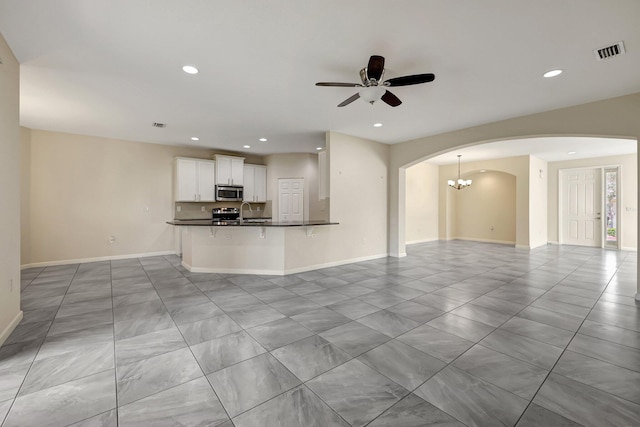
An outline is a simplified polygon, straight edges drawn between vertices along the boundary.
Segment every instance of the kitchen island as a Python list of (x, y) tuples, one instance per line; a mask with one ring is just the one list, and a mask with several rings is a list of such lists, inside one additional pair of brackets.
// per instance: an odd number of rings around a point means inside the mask
[(190, 271), (195, 272), (284, 275), (336, 265), (328, 250), (331, 227), (339, 223), (322, 221), (282, 222), (263, 221), (254, 219), (227, 221), (215, 221), (208, 219), (199, 220), (173, 220), (166, 223), (179, 227), (181, 243), (182, 265)]

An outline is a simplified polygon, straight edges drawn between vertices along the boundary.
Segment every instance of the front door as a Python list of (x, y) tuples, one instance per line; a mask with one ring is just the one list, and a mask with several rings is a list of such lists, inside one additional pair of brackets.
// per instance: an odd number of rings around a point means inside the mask
[(304, 220), (304, 195), (303, 191), (304, 187), (304, 179), (298, 178), (293, 179), (289, 178), (282, 178), (278, 180), (279, 193), (278, 202), (279, 222), (299, 222)]
[(602, 170), (598, 168), (586, 168), (584, 169), (573, 169), (561, 171), (561, 180), (562, 202), (561, 210), (562, 244), (596, 247), (602, 247), (602, 221), (601, 217), (602, 199)]

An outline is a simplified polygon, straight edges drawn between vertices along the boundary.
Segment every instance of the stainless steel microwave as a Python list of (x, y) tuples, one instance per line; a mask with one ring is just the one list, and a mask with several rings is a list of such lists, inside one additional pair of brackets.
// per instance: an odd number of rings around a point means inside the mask
[(221, 185), (215, 185), (215, 201), (243, 201), (243, 186)]

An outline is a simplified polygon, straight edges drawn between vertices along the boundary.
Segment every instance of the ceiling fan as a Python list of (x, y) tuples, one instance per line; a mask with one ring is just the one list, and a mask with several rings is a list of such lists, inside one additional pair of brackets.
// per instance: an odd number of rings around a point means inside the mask
[(380, 99), (387, 104), (393, 107), (399, 106), (402, 102), (398, 97), (385, 88), (390, 87), (405, 86), (431, 82), (436, 78), (433, 73), (421, 74), (396, 77), (383, 81), (385, 58), (376, 54), (370, 57), (367, 67), (360, 70), (360, 76), (362, 83), (317, 82), (315, 86), (344, 87), (357, 87), (361, 88), (359, 92), (348, 98), (338, 105), (338, 107), (343, 107), (360, 98), (371, 104)]

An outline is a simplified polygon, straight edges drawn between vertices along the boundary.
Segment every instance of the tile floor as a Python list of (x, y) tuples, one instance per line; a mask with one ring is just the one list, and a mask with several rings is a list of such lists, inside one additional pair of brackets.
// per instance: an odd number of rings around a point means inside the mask
[(282, 277), (188, 273), (175, 256), (58, 266), (23, 271), (22, 290), (23, 320), (0, 350), (0, 421), (3, 426), (306, 426), (567, 426), (640, 426), (640, 306), (636, 301), (636, 254), (585, 248), (550, 246), (527, 252), (506, 246), (455, 241), (412, 245), (405, 259), (380, 259)]

